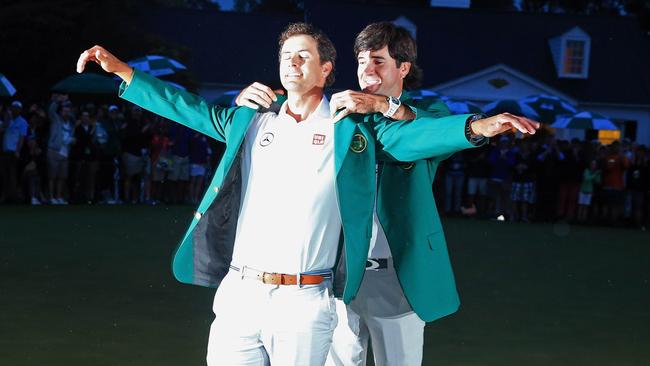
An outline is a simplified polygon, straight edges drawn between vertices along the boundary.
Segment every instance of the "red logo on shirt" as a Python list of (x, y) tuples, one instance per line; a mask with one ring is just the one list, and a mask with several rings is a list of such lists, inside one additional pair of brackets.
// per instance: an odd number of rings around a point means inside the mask
[(320, 134), (314, 134), (313, 137), (312, 144), (315, 145), (323, 145), (325, 140), (325, 137), (327, 136)]

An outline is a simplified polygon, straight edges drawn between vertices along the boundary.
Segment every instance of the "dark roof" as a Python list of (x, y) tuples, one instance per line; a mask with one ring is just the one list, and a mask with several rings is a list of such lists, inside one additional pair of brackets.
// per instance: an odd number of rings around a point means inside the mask
[[(488, 12), (460, 9), (378, 6), (370, 6), (356, 3), (305, 1), (305, 20), (319, 26), (331, 37), (338, 51), (336, 88), (348, 88), (356, 86), (356, 63), (352, 49), (355, 36), (367, 23), (384, 20), (393, 20), (403, 14), (417, 25), (419, 64), (424, 70), (423, 86), (431, 86), (453, 80), (498, 64), (505, 64), (534, 78), (582, 102), (620, 103), (625, 104), (650, 104), (650, 42), (633, 18), (622, 17), (516, 13), (510, 12)], [(303, 20), (295, 17), (180, 10), (158, 12), (150, 17), (151, 25), (164, 37), (193, 49), (190, 65), (202, 82), (247, 84), (254, 80), (277, 82), (277, 38), (282, 29), (291, 22)], [(588, 79), (558, 79), (547, 41), (566, 32), (577, 25), (591, 36), (591, 53)]]
[(302, 21), (302, 17), (272, 16), (226, 12), (179, 9), (167, 9), (149, 13), (145, 19), (145, 29), (159, 35), (164, 39), (190, 49), (191, 57), (186, 62), (189, 70), (203, 83), (247, 85), (254, 80), (269, 83), (279, 83), (278, 72), (278, 35), (291, 22)]
[[(507, 65), (530, 76), (583, 102), (621, 103), (628, 104), (650, 104), (650, 41), (643, 34), (635, 19), (627, 17), (562, 15), (558, 14), (532, 14), (508, 12), (488, 12), (463, 9), (374, 7), (370, 8), (354, 4), (310, 1), (306, 10), (306, 18), (320, 27), (333, 39), (339, 51), (340, 79), (350, 83), (355, 81), (355, 68), (352, 48), (355, 35), (369, 22), (395, 19), (402, 14), (417, 25), (418, 61), (424, 72), (423, 86), (431, 86), (456, 79), (500, 63)], [(591, 38), (591, 53), (588, 79), (558, 79), (547, 41), (566, 32), (576, 26), (582, 28)]]

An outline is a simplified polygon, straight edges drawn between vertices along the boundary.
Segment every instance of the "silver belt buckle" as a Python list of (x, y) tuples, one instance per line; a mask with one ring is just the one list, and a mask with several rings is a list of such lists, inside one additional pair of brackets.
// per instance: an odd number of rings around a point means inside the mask
[(380, 264), (377, 260), (369, 258), (367, 260), (366, 266), (366, 270), (374, 270), (376, 271), (380, 269)]

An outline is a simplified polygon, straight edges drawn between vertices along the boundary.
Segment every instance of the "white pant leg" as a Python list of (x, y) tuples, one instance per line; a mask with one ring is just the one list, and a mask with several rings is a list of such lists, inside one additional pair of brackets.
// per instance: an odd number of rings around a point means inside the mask
[[(375, 365), (380, 366), (404, 366), (421, 365), (422, 361), (423, 334), (425, 323), (411, 309), (404, 295), (393, 267), (390, 264), (388, 268), (375, 271), (367, 270), (356, 298), (347, 307), (348, 324), (352, 324), (350, 333), (355, 334), (354, 317), (350, 315), (352, 308), (354, 316), (358, 317), (359, 329), (369, 333), (369, 337), (372, 343)], [(355, 363), (347, 353), (339, 352), (338, 357), (349, 356), (341, 362), (333, 365), (365, 365)], [(367, 350), (367, 342), (363, 346), (364, 363)], [(354, 347), (349, 344), (336, 349)], [(347, 341), (357, 342), (352, 337), (348, 337)], [(339, 331), (338, 326), (335, 335)], [(336, 339), (337, 345), (340, 340)]]
[(262, 331), (262, 339), (269, 356), (271, 365), (312, 366), (323, 366), (331, 345), (332, 335), (337, 323), (337, 318), (331, 282), (327, 280), (321, 284), (317, 285), (291, 286), (279, 286), (270, 291), (270, 304), (268, 318)]
[(422, 365), (425, 322), (415, 313), (411, 312), (394, 318), (387, 318), (367, 316), (367, 322), (373, 349), (374, 358), (376, 366), (418, 366)]
[(215, 295), (213, 309), (215, 318), (211, 326), (208, 344), (207, 361), (208, 366), (232, 366), (236, 365), (257, 366), (268, 366), (268, 358), (260, 337), (261, 329), (261, 324), (264, 314), (259, 311), (266, 308), (264, 292), (256, 288), (254, 280), (248, 279), (242, 279), (240, 273), (230, 271), (223, 280)]
[(332, 343), (327, 359), (326, 366), (365, 366), (366, 362), (369, 336), (368, 329), (365, 323), (352, 306), (346, 305), (341, 299), (335, 299), (338, 319), (338, 324), (334, 331)]

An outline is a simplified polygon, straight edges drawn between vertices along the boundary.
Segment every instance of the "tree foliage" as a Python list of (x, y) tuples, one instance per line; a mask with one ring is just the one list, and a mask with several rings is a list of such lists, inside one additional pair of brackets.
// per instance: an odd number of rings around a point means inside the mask
[[(148, 33), (148, 29), (143, 29), (141, 18), (147, 12), (163, 6), (176, 6), (187, 7), (197, 2), (161, 0), (123, 0), (101, 1), (63, 0), (59, 1), (40, 0), (5, 2), (0, 13), (0, 47), (3, 57), (0, 57), (0, 72), (7, 76), (17, 88), (19, 98), (26, 99), (41, 98), (46, 95), (53, 84), (75, 72), (76, 60), (82, 51), (96, 44), (102, 45), (119, 56), (126, 59), (158, 51), (182, 59), (187, 50), (171, 46), (163, 40)], [(91, 64), (90, 71), (98, 70)]]
[(623, 16), (628, 15), (635, 16), (639, 21), (643, 29), (650, 32), (650, 1), (646, 0), (522, 0), (520, 3), (521, 10), (529, 12), (563, 13), (593, 15), (610, 15)]

